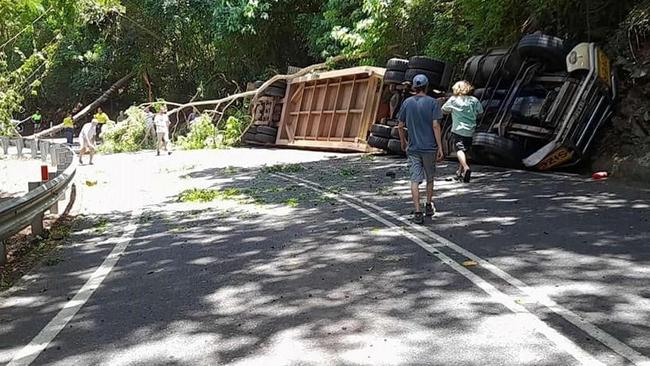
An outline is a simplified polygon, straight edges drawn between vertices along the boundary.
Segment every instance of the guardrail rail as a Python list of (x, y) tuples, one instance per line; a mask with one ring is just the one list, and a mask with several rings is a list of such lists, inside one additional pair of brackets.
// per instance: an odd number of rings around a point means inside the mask
[(32, 159), (40, 158), (44, 163), (50, 159), (51, 165), (56, 167), (56, 172), (50, 173), (49, 179), (44, 182), (30, 182), (29, 187), (29, 192), (19, 197), (12, 198), (0, 203), (0, 265), (6, 261), (6, 241), (11, 237), (31, 224), (33, 235), (40, 235), (43, 230), (43, 218), (45, 212), (58, 213), (58, 201), (65, 196), (65, 192), (70, 186), (76, 173), (75, 154), (66, 144), (60, 144), (42, 140), (32, 139), (0, 137), (0, 146), (4, 155), (8, 155), (14, 146), (17, 157), (24, 157), (24, 149), (28, 150)]

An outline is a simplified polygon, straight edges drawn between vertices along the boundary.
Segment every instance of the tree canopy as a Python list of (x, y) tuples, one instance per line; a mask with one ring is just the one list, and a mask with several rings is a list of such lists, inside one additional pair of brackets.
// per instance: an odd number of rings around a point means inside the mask
[(285, 71), (288, 65), (303, 66), (339, 54), (362, 55), (361, 63), (381, 65), (390, 57), (424, 54), (455, 62), (485, 48), (512, 43), (523, 31), (542, 31), (572, 40), (588, 39), (605, 42), (615, 37), (616, 29), (633, 15), (647, 23), (648, 1), (610, 0), (320, 0), (0, 0), (0, 113), (0, 123), (6, 127), (9, 119), (27, 116), (39, 108), (47, 119), (60, 119), (77, 104), (90, 102), (114, 81), (131, 72), (139, 75), (111, 101), (117, 109), (156, 97), (185, 102), (194, 97), (216, 98), (240, 89), (248, 81)]

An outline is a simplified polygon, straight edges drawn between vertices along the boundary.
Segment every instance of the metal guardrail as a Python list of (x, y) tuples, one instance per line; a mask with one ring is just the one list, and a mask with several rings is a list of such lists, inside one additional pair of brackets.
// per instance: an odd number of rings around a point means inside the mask
[(20, 197), (12, 198), (0, 203), (0, 265), (4, 262), (6, 255), (4, 241), (28, 226), (42, 228), (42, 220), (44, 212), (48, 211), (55, 212), (60, 198), (70, 185), (76, 173), (76, 165), (74, 161), (75, 154), (67, 145), (32, 139), (12, 139), (5, 137), (0, 137), (0, 146), (4, 154), (8, 155), (12, 146), (15, 146), (18, 157), (22, 157), (24, 148), (28, 149), (32, 159), (40, 158), (45, 163), (49, 158), (53, 166), (57, 167), (56, 171), (51, 179), (45, 182), (33, 184), (29, 192)]

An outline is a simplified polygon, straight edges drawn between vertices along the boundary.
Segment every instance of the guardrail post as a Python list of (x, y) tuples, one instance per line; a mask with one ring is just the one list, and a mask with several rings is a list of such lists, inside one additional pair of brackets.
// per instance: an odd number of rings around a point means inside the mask
[(29, 140), (30, 142), (30, 147), (32, 158), (35, 159), (38, 157), (38, 141), (34, 139), (35, 140)]
[[(31, 222), (31, 227), (32, 235), (36, 236), (40, 235), (44, 232), (43, 221), (43, 217), (44, 217), (43, 213), (40, 213), (35, 216)], [(29, 181), (28, 186), (29, 191), (31, 191), (39, 187), (42, 183), (43, 182), (30, 182)]]
[(50, 148), (50, 154), (51, 162), (51, 166), (57, 166), (58, 164), (58, 146), (56, 145), (52, 145)]
[(40, 149), (41, 159), (43, 162), (47, 162), (47, 159), (50, 147), (50, 143), (47, 141), (41, 141), (41, 147)]
[(5, 137), (0, 137), (0, 144), (2, 147), (4, 154), (4, 155), (8, 155), (8, 153), (10, 142), (9, 138)]
[(22, 149), (23, 151), (24, 145), (24, 140), (21, 138), (17, 139), (16, 140), (17, 156), (20, 158), (24, 157), (23, 156)]

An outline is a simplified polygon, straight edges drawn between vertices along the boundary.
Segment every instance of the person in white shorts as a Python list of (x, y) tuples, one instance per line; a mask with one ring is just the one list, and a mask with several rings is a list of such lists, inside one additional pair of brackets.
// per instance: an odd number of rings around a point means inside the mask
[(95, 142), (95, 138), (96, 130), (98, 122), (95, 118), (89, 123), (84, 124), (80, 132), (79, 137), (80, 142), (79, 161), (80, 164), (83, 165), (83, 157), (84, 153), (88, 153), (90, 157), (89, 165), (93, 165), (93, 157), (96, 150)]
[(161, 107), (158, 113), (154, 119), (154, 123), (156, 131), (157, 139), (157, 155), (161, 155), (160, 154), (161, 145), (168, 154), (171, 155), (171, 151), (169, 147), (170, 143), (169, 138), (169, 126), (170, 122), (169, 118), (166, 114), (167, 110), (165, 107)]

